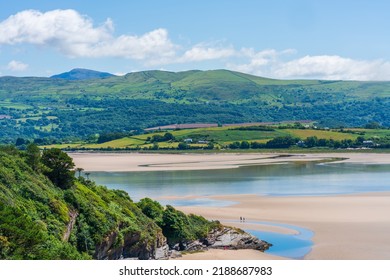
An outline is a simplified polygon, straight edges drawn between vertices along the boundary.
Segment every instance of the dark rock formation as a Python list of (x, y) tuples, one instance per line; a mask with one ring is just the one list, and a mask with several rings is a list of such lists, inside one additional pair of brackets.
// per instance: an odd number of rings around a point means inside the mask
[(200, 251), (206, 250), (210, 248), (219, 249), (252, 249), (259, 250), (263, 252), (273, 245), (265, 241), (260, 240), (256, 237), (239, 229), (230, 227), (222, 227), (222, 228), (211, 231), (206, 238), (186, 243), (179, 243), (174, 245), (171, 249), (169, 253), (171, 258), (181, 257), (180, 251), (185, 251), (189, 252)]
[(141, 241), (141, 232), (134, 232), (123, 235), (123, 244), (118, 246), (118, 231), (114, 231), (106, 237), (100, 245), (96, 247), (94, 258), (97, 259), (120, 259), (124, 258), (129, 259), (131, 258), (143, 260), (152, 259), (164, 259), (168, 258), (168, 250), (169, 248), (166, 242), (166, 238), (162, 235), (161, 231), (156, 233), (156, 237), (154, 241), (147, 241), (149, 240)]
[(267, 250), (273, 244), (260, 240), (252, 235), (241, 230), (235, 228), (225, 227), (221, 230), (216, 230), (210, 233), (207, 238), (204, 239), (203, 242), (207, 247), (212, 248), (217, 248), (240, 249), (254, 249), (258, 250), (263, 251)]
[(253, 249), (263, 251), (267, 250), (272, 244), (263, 241), (237, 228), (225, 227), (221, 227), (210, 232), (206, 238), (189, 242), (184, 242), (178, 243), (169, 248), (166, 238), (159, 231), (154, 242), (142, 241), (141, 232), (129, 233), (123, 236), (123, 245), (117, 246), (118, 236), (118, 231), (115, 231), (108, 235), (96, 249), (94, 259), (139, 259), (143, 260), (152, 259), (159, 259), (176, 258), (181, 256), (181, 252), (185, 251), (190, 252), (206, 250), (210, 248), (237, 249)]

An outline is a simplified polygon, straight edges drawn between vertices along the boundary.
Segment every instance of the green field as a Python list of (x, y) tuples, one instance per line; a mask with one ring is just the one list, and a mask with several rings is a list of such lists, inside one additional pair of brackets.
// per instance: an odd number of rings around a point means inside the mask
[[(252, 142), (265, 143), (277, 137), (281, 137), (290, 136), (294, 138), (298, 138), (303, 140), (309, 137), (316, 137), (319, 139), (337, 140), (335, 141), (349, 140), (354, 141), (364, 133), (365, 139), (375, 139), (375, 137), (383, 138), (390, 137), (390, 130), (382, 129), (371, 130), (369, 129), (351, 129), (344, 132), (329, 130), (307, 129), (282, 129), (276, 128), (272, 131), (242, 130), (238, 130), (236, 125), (231, 127), (218, 127), (177, 130), (154, 132), (131, 136), (118, 139), (98, 144), (96, 143), (88, 143), (82, 142), (78, 143), (46, 145), (41, 148), (51, 148), (49, 147), (78, 149), (82, 148), (89, 149), (145, 149), (150, 148), (154, 145), (149, 141), (155, 135), (162, 136), (169, 131), (175, 137), (175, 141), (165, 141), (156, 143), (159, 148), (169, 148), (176, 149), (179, 143), (191, 138), (192, 142), (188, 142), (191, 147), (196, 148), (202, 148), (206, 147), (208, 143), (213, 143), (216, 148), (223, 148), (234, 142), (239, 142), (243, 141)], [(206, 142), (206, 143), (199, 143), (199, 141)]]
[[(290, 120), (310, 120), (317, 123), (319, 127), (363, 127), (374, 120), (384, 127), (390, 127), (390, 82), (329, 81), (313, 80), (282, 80), (270, 79), (227, 70), (218, 70), (202, 71), (194, 70), (181, 72), (153, 71), (134, 72), (126, 75), (99, 79), (74, 80), (32, 77), (21, 78), (11, 77), (0, 77), (0, 114), (10, 115), (13, 119), (1, 121), (0, 139), (1, 143), (13, 143), (20, 137), (31, 140), (38, 138), (62, 141), (75, 140), (85, 141), (95, 134), (114, 132), (139, 132), (146, 128), (181, 123), (209, 123), (228, 124), (250, 122), (280, 122)], [(269, 135), (252, 133), (220, 132), (216, 130), (183, 132), (183, 137), (189, 137), (197, 133), (208, 133), (208, 138), (223, 142), (245, 140), (250, 141), (274, 138), (274, 134)], [(138, 144), (130, 142), (129, 144), (117, 144), (121, 146)], [(282, 135), (287, 132), (276, 131)], [(20, 123), (15, 126), (15, 119)]]
[(308, 137), (314, 137), (314, 136), (320, 139), (327, 139), (340, 140), (349, 139), (354, 140), (359, 136), (355, 134), (336, 132), (334, 131), (320, 130), (304, 129), (306, 130), (294, 129), (286, 129), (285, 131), (291, 135), (299, 138), (304, 139)]

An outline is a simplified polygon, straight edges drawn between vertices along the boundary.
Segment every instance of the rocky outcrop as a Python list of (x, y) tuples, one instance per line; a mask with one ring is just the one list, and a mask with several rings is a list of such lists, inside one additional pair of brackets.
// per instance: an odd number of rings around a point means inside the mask
[(68, 212), (69, 217), (69, 221), (68, 223), (65, 231), (62, 238), (63, 241), (68, 242), (71, 233), (74, 227), (76, 221), (77, 215), (78, 217), (78, 212), (72, 210)]
[(204, 239), (203, 242), (207, 247), (211, 248), (244, 249), (254, 249), (258, 250), (263, 251), (267, 250), (272, 244), (262, 240), (260, 240), (256, 237), (239, 229), (228, 227), (223, 227), (223, 230), (216, 230), (210, 233), (207, 238)]
[(123, 245), (117, 246), (119, 235), (118, 231), (113, 232), (107, 236), (100, 245), (96, 247), (94, 259), (139, 259), (143, 260), (152, 259), (159, 259), (176, 258), (181, 256), (181, 252), (187, 252), (202, 251), (211, 248), (236, 249), (253, 249), (263, 251), (267, 250), (272, 244), (261, 240), (239, 229), (230, 227), (221, 227), (210, 232), (206, 238), (189, 242), (184, 242), (178, 243), (169, 248), (166, 239), (161, 232), (157, 232), (155, 242), (142, 241), (141, 232), (128, 233), (123, 236)]
[(94, 256), (95, 259), (124, 259), (122, 258), (131, 259), (139, 259), (143, 260), (152, 259), (168, 259), (168, 254), (169, 248), (167, 244), (166, 239), (161, 232), (157, 232), (155, 240), (151, 241), (146, 240), (142, 240), (140, 232), (131, 232), (123, 235), (123, 243), (120, 245), (118, 245), (119, 241), (119, 231), (114, 231), (107, 236), (96, 248)]
[(253, 249), (263, 251), (267, 250), (272, 244), (262, 240), (260, 240), (256, 237), (239, 229), (230, 227), (221, 227), (210, 232), (206, 238), (186, 243), (179, 243), (174, 245), (171, 249), (169, 253), (171, 258), (181, 257), (180, 251), (185, 251), (189, 252), (200, 251), (206, 250), (212, 248), (219, 249)]

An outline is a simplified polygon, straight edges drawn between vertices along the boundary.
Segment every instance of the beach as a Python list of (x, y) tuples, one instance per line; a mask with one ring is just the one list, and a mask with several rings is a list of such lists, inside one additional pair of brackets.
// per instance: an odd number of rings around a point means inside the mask
[[(212, 220), (238, 220), (240, 216), (247, 218), (245, 223), (226, 223), (224, 224), (247, 229), (255, 229), (265, 231), (271, 231), (292, 234), (283, 228), (278, 229), (267, 226), (250, 224), (256, 221), (264, 221), (291, 224), (310, 229), (315, 233), (313, 239), (314, 245), (310, 253), (306, 255), (305, 259), (335, 260), (340, 259), (361, 259), (365, 260), (390, 259), (390, 211), (390, 193), (372, 193), (368, 194), (311, 197), (268, 197), (253, 195), (232, 195), (213, 197), (215, 199), (237, 201), (238, 204), (226, 207), (177, 207), (185, 213), (194, 213)], [(275, 256), (269, 256), (270, 260)], [(186, 259), (192, 256), (185, 256)]]
[[(272, 225), (261, 225), (254, 222), (268, 222), (294, 225), (308, 229), (314, 232), (312, 250), (303, 258), (321, 260), (356, 259), (369, 260), (390, 259), (390, 202), (390, 193), (385, 192), (356, 194), (323, 196), (288, 196), (284, 197), (270, 196), (263, 196), (251, 194), (207, 196), (211, 199), (233, 201), (237, 203), (226, 207), (188, 206), (177, 207), (180, 211), (201, 215), (210, 220), (219, 220), (224, 224), (248, 230), (258, 230), (289, 234), (297, 234), (294, 230)], [(390, 154), (360, 153), (295, 154), (187, 154), (93, 153), (70, 153), (77, 167), (81, 167), (88, 171), (142, 171), (218, 169), (235, 168), (246, 165), (277, 164), (300, 161), (305, 162), (344, 162), (356, 164), (390, 164)], [(204, 253), (190, 254), (185, 255), (180, 259), (283, 259), (283, 258), (256, 251), (228, 250), (210, 250)], [(246, 217), (246, 223), (240, 223), (239, 217)], [(184, 198), (171, 196), (164, 199), (179, 199)]]
[(339, 153), (297, 154), (276, 154), (270, 153), (264, 154), (252, 153), (248, 154), (244, 153), (186, 154), (172, 154), (126, 153), (74, 153), (69, 153), (75, 163), (76, 167), (84, 168), (85, 171), (101, 171), (114, 172), (137, 171), (153, 171), (176, 170), (200, 170), (237, 168), (246, 165), (276, 164), (281, 163), (303, 161), (327, 161), (353, 163), (378, 164), (390, 164), (390, 154), (360, 153)]

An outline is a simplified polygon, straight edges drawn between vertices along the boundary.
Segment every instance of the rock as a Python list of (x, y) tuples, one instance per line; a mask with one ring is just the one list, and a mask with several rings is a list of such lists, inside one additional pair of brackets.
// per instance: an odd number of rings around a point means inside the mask
[(169, 253), (169, 258), (178, 258), (182, 256), (181, 252), (176, 250), (170, 250)]
[(186, 251), (200, 251), (206, 249), (207, 247), (203, 242), (199, 240), (195, 240), (195, 241), (188, 243), (186, 247)]
[(224, 227), (221, 229), (215, 230), (209, 233), (209, 235), (202, 242), (210, 248), (248, 249), (256, 249), (262, 251), (267, 250), (272, 244), (258, 239), (250, 234), (243, 231), (242, 230), (229, 227)]
[(149, 240), (141, 241), (141, 232), (130, 232), (123, 236), (123, 245), (120, 246), (116, 245), (118, 236), (118, 230), (116, 230), (107, 235), (105, 239), (95, 248), (95, 252), (94, 257), (96, 259), (109, 259), (109, 260), (126, 258), (124, 259), (132, 259), (134, 258), (143, 260), (152, 259), (168, 259), (169, 246), (167, 244), (165, 236), (163, 236), (162, 232), (156, 232), (156, 239), (153, 241)]
[(169, 256), (169, 247), (167, 244), (161, 247), (156, 248), (154, 256), (154, 259), (158, 260), (159, 259), (167, 259)]

